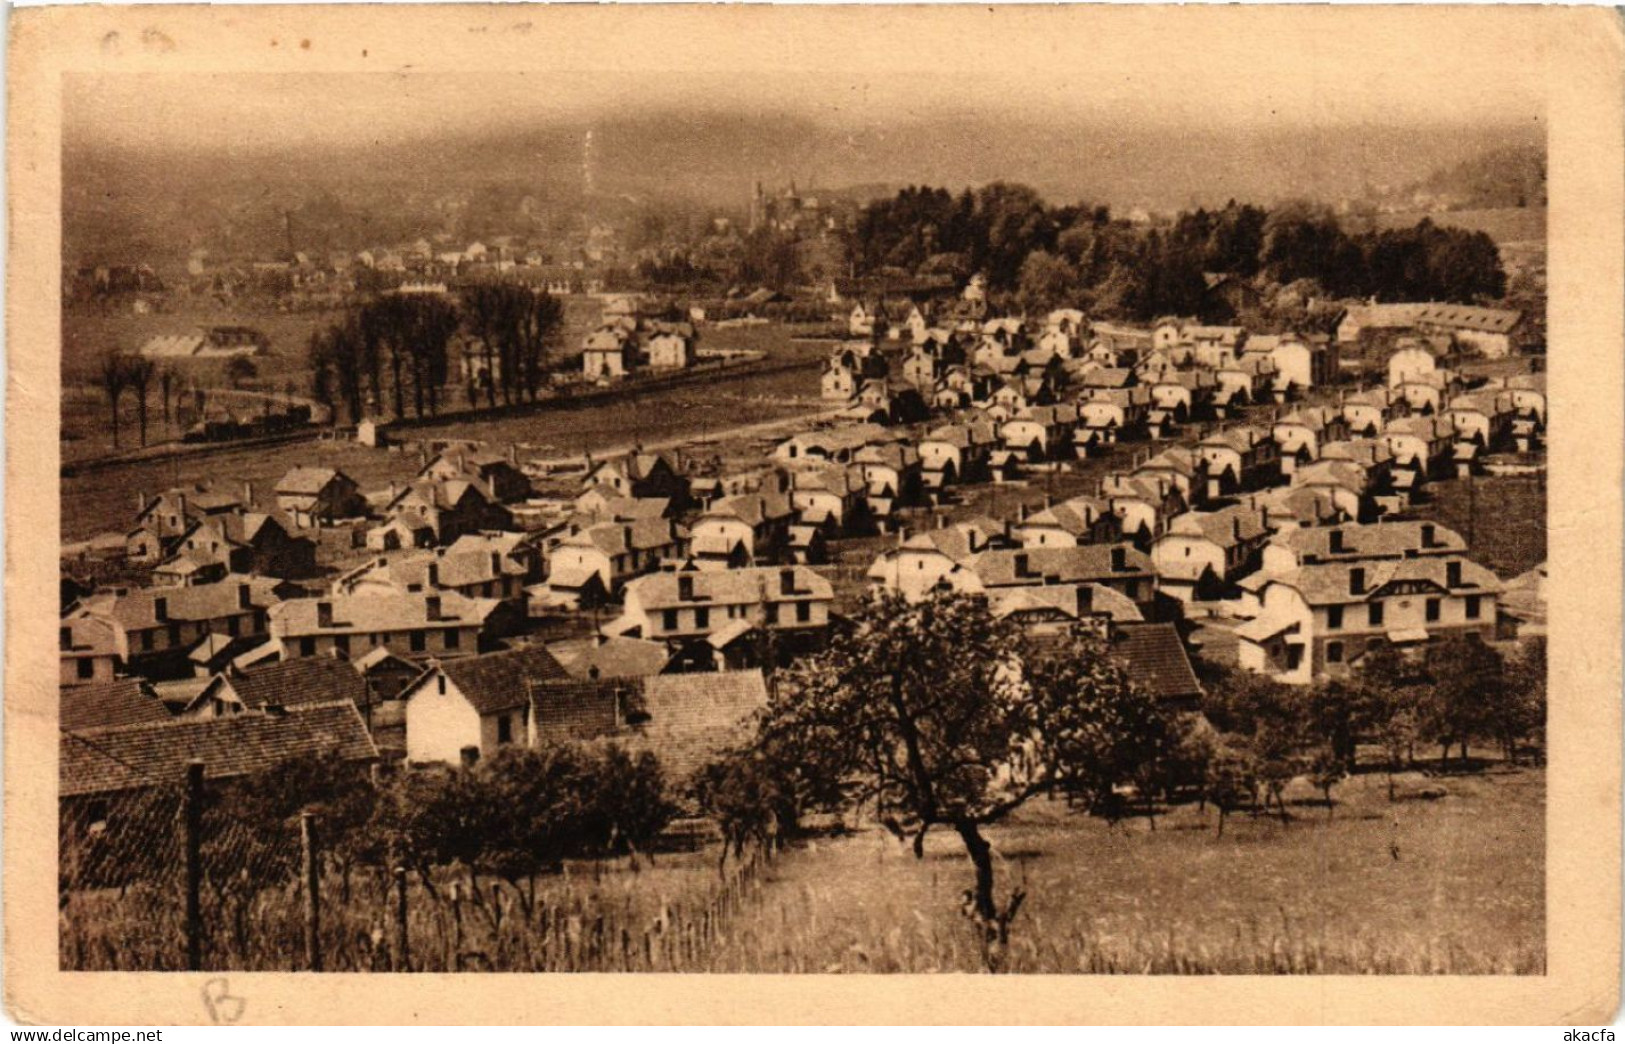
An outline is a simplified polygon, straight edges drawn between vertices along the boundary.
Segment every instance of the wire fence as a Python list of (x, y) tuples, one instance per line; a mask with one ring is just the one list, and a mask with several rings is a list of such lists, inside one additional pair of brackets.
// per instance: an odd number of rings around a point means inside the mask
[(180, 780), (156, 780), (132, 768), (128, 788), (112, 793), (63, 796), (60, 801), (59, 869), (60, 963), (65, 970), (570, 971), (703, 971), (734, 918), (758, 897), (777, 848), (753, 849), (720, 864), (699, 853), (682, 871), (602, 873), (599, 866), (513, 881), (473, 872), (462, 865), (410, 868), (356, 862), (348, 846), (325, 846), (320, 817), (306, 813), (288, 822), (251, 822), (232, 813), (227, 788), (194, 762)]

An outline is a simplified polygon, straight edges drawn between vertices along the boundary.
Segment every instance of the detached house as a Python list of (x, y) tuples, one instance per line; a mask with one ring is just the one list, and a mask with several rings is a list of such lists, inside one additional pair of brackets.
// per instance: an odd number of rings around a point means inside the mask
[(1341, 403), (1342, 416), (1347, 423), (1350, 435), (1368, 437), (1379, 435), (1390, 421), (1409, 414), (1409, 404), (1391, 388), (1376, 388), (1346, 396)]
[(921, 439), (918, 445), (924, 484), (930, 490), (964, 482), (976, 482), (986, 479), (989, 458), (997, 439), (997, 430), (990, 422), (971, 421), (941, 426), (934, 429)]
[(366, 503), (356, 483), (345, 474), (332, 468), (310, 467), (295, 467), (279, 480), (274, 490), (278, 509), (289, 516), (297, 527), (306, 528), (341, 519), (362, 516), (366, 510)]
[(409, 763), (444, 762), (454, 764), (493, 754), (504, 745), (531, 745), (533, 693), (540, 686), (570, 680), (567, 671), (545, 648), (533, 647), (453, 660), (432, 661), (425, 672), (400, 693), (405, 705), (406, 756)]
[(562, 541), (554, 548), (549, 564), (548, 584), (550, 597), (556, 604), (578, 608), (591, 607), (615, 596), (630, 578), (659, 568), (663, 560), (677, 557), (680, 550), (680, 539), (675, 525), (668, 519), (654, 518), (625, 523), (600, 523), (588, 527)]
[(169, 555), (184, 535), (200, 522), (243, 513), (252, 507), (252, 490), (246, 484), (241, 495), (214, 490), (201, 485), (179, 487), (163, 492), (149, 501), (144, 494), (137, 494), (138, 511), (134, 527), (126, 536), (125, 558), (137, 563), (154, 563)]
[(689, 481), (677, 469), (670, 458), (662, 453), (638, 451), (627, 455), (607, 460), (590, 469), (584, 480), (584, 489), (605, 484), (622, 497), (645, 499), (667, 498), (676, 510), (680, 510), (689, 504)]
[(456, 478), (445, 480), (419, 479), (396, 492), (388, 499), (384, 511), (390, 522), (367, 532), (367, 544), (373, 550), (389, 550), (426, 544), (449, 545), (466, 534), (512, 528), (512, 515), (506, 507), (489, 499), (478, 482)]
[(1428, 521), (1392, 521), (1373, 525), (1351, 524), (1286, 530), (1275, 535), (1263, 550), (1262, 571), (1270, 575), (1279, 575), (1303, 566), (1332, 562), (1366, 562), (1431, 556), (1464, 555), (1467, 549), (1465, 542), (1453, 529)]
[(1136, 385), (1124, 387), (1097, 388), (1089, 392), (1077, 405), (1080, 423), (1074, 434), (1074, 442), (1080, 453), (1092, 448), (1102, 452), (1123, 440), (1143, 436), (1151, 407), (1151, 393), (1148, 387)]
[(975, 557), (998, 543), (994, 535), (1003, 533), (990, 519), (983, 524), (947, 524), (944, 516), (939, 516), (943, 522), (941, 526), (913, 535), (900, 533), (897, 543), (878, 554), (867, 571), (867, 576), (875, 587), (898, 592), (911, 602), (922, 601), (937, 589), (968, 591), (977, 585), (970, 569)]
[(1318, 459), (1321, 445), (1326, 442), (1349, 438), (1349, 428), (1342, 411), (1336, 407), (1306, 406), (1289, 412), (1275, 421), (1271, 429), (1271, 436), (1278, 446), (1282, 474), (1289, 476), (1298, 464)]
[(464, 480), (477, 485), (487, 500), (494, 503), (511, 503), (525, 499), (532, 492), (529, 480), (517, 466), (515, 450), (511, 448), (507, 455), (464, 447), (453, 447), (442, 452), (419, 471), (418, 478), (441, 482)]
[(1119, 520), (1106, 500), (1097, 497), (1079, 496), (1044, 508), (1016, 522), (1011, 531), (1013, 538), (1024, 548), (1077, 546), (1083, 544), (1107, 543), (1119, 539)]
[(781, 557), (788, 545), (789, 531), (797, 513), (788, 495), (779, 489), (769, 487), (759, 492), (741, 494), (719, 500), (703, 511), (690, 527), (689, 554), (700, 568), (737, 568), (757, 564), (768, 564)]
[(1241, 491), (1258, 489), (1276, 482), (1281, 474), (1279, 448), (1267, 432), (1253, 426), (1240, 426), (1221, 430), (1201, 440), (1197, 445), (1197, 452), (1205, 463), (1209, 498), (1213, 499)]

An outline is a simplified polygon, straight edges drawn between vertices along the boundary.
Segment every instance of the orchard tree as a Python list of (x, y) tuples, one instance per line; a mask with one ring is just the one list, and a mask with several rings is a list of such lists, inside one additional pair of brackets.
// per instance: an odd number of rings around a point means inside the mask
[(1013, 625), (994, 618), (983, 598), (945, 593), (913, 605), (893, 593), (879, 596), (859, 609), (827, 649), (782, 676), (762, 727), (762, 746), (803, 779), (814, 776), (814, 791), (844, 807), (872, 800), (913, 836), (915, 853), (922, 856), (926, 833), (939, 825), (955, 832), (975, 870), (974, 888), (967, 891), (967, 908), (980, 928), (987, 966), (996, 969), (1024, 893), (1018, 889), (1002, 904), (996, 894), (994, 851), (983, 833), (1036, 795), (1060, 791), (1097, 801), (1117, 782), (1126, 781), (1161, 730), (1155, 706), (1130, 685), (1125, 669), (1094, 641), (1079, 636), (1047, 650), (1032, 648)]
[(1496, 650), (1481, 640), (1457, 635), (1429, 645), (1423, 662), (1431, 683), (1431, 699), (1427, 701), (1422, 716), (1424, 732), (1442, 747), (1442, 760), (1447, 758), (1451, 745), (1459, 745), (1463, 764), (1469, 759), (1469, 743), (1473, 738), (1494, 734), (1496, 714), (1511, 696), (1504, 660)]
[(593, 779), (590, 819), (596, 835), (595, 846), (609, 855), (627, 854), (634, 869), (638, 866), (639, 855), (651, 853), (655, 841), (679, 811), (670, 799), (665, 777), (657, 757), (648, 750), (634, 756), (618, 745), (611, 744), (603, 749), (590, 769)]

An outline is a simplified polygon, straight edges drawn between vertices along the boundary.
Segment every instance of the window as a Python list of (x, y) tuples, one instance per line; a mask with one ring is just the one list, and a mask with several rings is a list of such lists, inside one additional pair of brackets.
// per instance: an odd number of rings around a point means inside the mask
[(796, 603), (796, 618), (798, 622), (806, 623), (810, 621), (812, 607), (810, 602), (803, 601)]
[(679, 619), (677, 610), (673, 609), (665, 609), (662, 615), (662, 626), (665, 631), (673, 631), (677, 629), (679, 625)]
[(181, 629), (179, 624), (169, 624), (167, 631), (168, 645), (172, 647), (177, 646), (181, 643)]
[(1325, 649), (1327, 663), (1341, 663), (1343, 660), (1343, 643), (1335, 641), (1327, 643)]
[(92, 678), (94, 675), (95, 664), (93, 659), (89, 658), (80, 658), (76, 665), (78, 678), (82, 680)]
[(305, 657), (314, 656), (316, 652), (316, 642), (314, 637), (307, 636), (300, 639), (300, 654)]
[(460, 631), (454, 628), (443, 631), (443, 647), (448, 650), (460, 648)]
[(709, 609), (705, 607), (700, 607), (695, 609), (695, 627), (698, 629), (706, 629), (709, 625)]
[(1382, 602), (1372, 602), (1369, 606), (1369, 624), (1372, 626), (1382, 626), (1384, 618), (1384, 607)]
[(240, 618), (236, 616), (232, 616), (227, 618), (227, 631), (230, 636), (235, 637), (239, 635), (240, 627)]
[(350, 640), (348, 635), (336, 635), (334, 641), (334, 645), (337, 652), (343, 656), (348, 657), (350, 652)]
[(777, 624), (779, 621), (779, 607), (778, 603), (768, 602), (765, 607), (767, 624)]
[(1343, 606), (1339, 605), (1328, 606), (1327, 619), (1327, 626), (1329, 630), (1336, 630), (1342, 628), (1343, 624)]
[(512, 731), (512, 721), (510, 715), (505, 714), (500, 716), (497, 721), (497, 743), (502, 744), (509, 744), (513, 742)]
[(1441, 617), (1441, 600), (1437, 598), (1428, 598), (1425, 604), (1425, 620), (1430, 623), (1439, 621)]
[(143, 651), (151, 651), (154, 647), (154, 633), (150, 630), (141, 631), (141, 643)]
[(409, 650), (416, 652), (421, 652), (426, 650), (426, 638), (424, 630), (412, 630), (409, 634)]
[(1467, 619), (1475, 620), (1480, 618), (1481, 610), (1481, 596), (1474, 595), (1467, 597), (1465, 607), (1466, 611), (1465, 614)]

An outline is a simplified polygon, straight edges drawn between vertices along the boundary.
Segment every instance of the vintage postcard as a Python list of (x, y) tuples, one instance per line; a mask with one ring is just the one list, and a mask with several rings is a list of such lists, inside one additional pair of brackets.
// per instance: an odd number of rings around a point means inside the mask
[(1614, 12), (1550, 7), (367, 6), (25, 8), (11, 16), (5, 747), (6, 1005), (19, 1022), (1608, 1022), (1619, 999), (1623, 33)]

